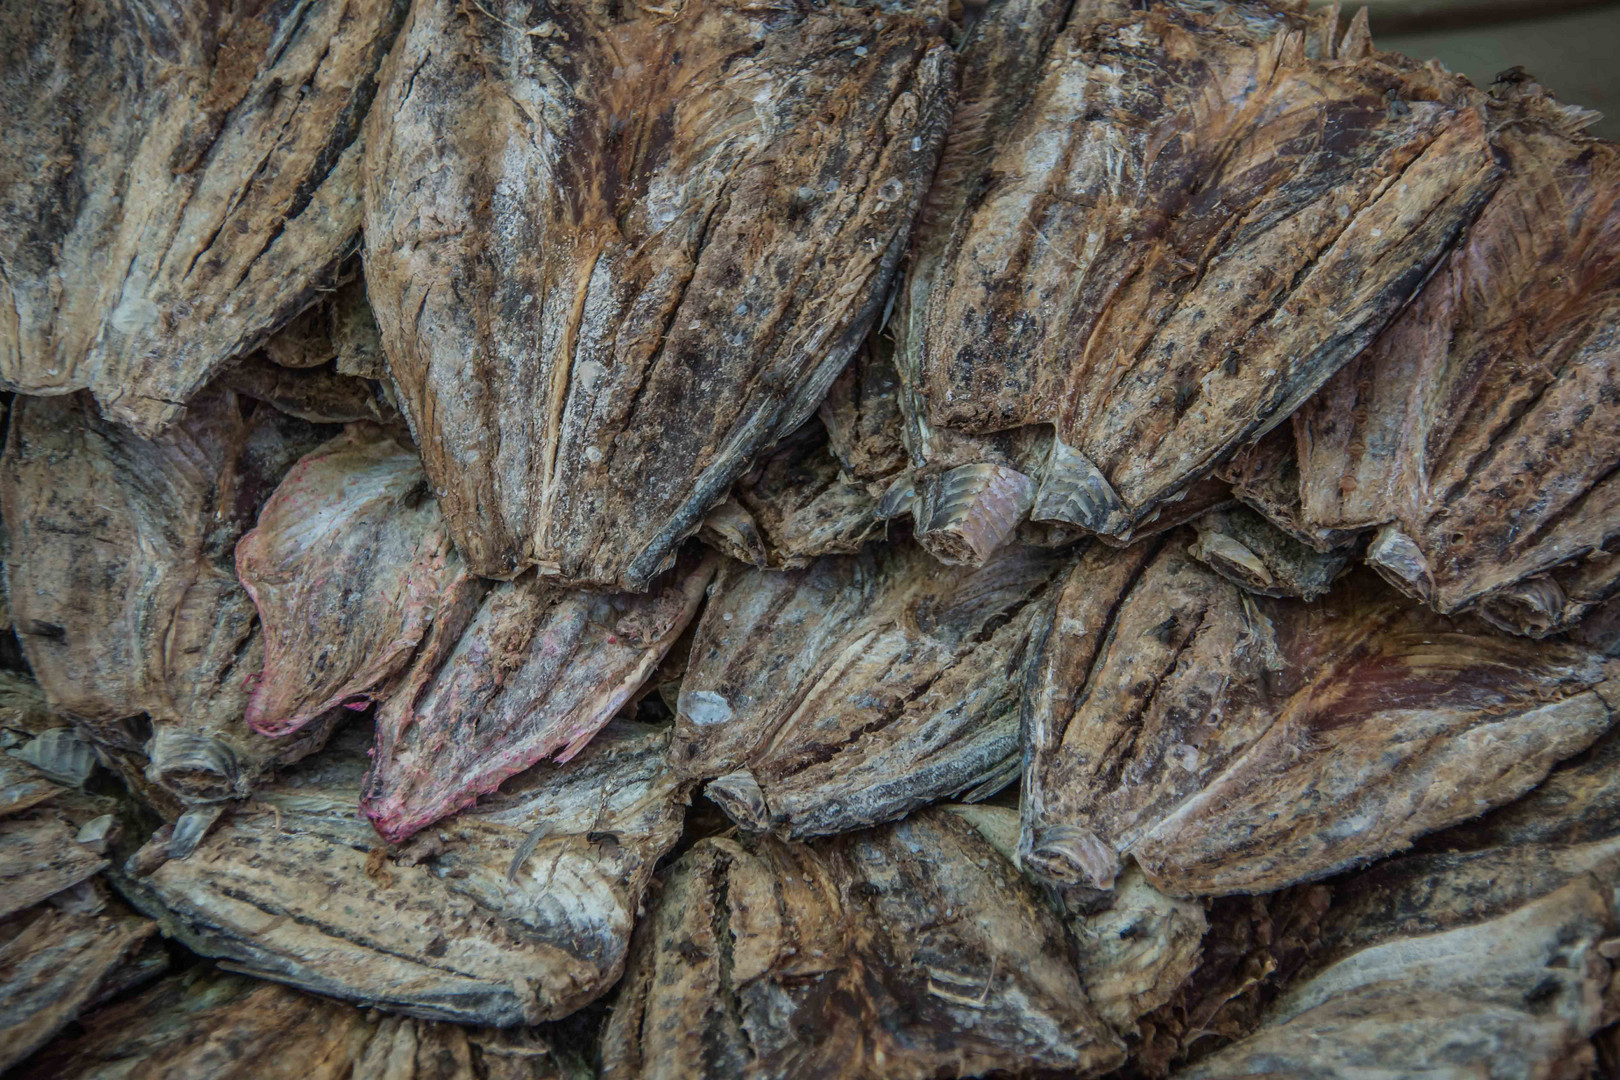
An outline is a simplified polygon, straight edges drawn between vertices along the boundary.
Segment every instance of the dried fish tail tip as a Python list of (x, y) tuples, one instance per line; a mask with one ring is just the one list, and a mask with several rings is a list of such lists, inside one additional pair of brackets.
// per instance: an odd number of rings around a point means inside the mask
[(1272, 575), (1265, 565), (1253, 551), (1232, 537), (1200, 529), (1198, 539), (1189, 550), (1190, 554), (1243, 584), (1250, 584), (1263, 589), (1273, 583)]
[(1021, 852), (1020, 864), (1031, 872), (1063, 885), (1083, 885), (1099, 889), (1112, 889), (1122, 866), (1117, 853), (1093, 834), (1076, 826), (1058, 825), (1038, 829), (1032, 833), (1027, 850)]
[(744, 828), (756, 832), (768, 831), (771, 827), (771, 814), (763, 791), (752, 773), (744, 768), (709, 781), (704, 790), (705, 796), (718, 805), (731, 819)]
[(1103, 473), (1085, 455), (1054, 437), (1031, 513), (1032, 521), (1065, 521), (1099, 534), (1129, 533), (1132, 519)]
[(1364, 560), (1394, 586), (1409, 595), (1420, 600), (1429, 600), (1434, 594), (1433, 577), (1428, 560), (1415, 541), (1395, 524), (1389, 524), (1380, 529), (1368, 547)]
[(199, 734), (180, 728), (158, 725), (147, 748), (148, 761), (147, 774), (152, 781), (176, 791), (189, 798), (210, 801), (239, 797), (247, 793), (239, 789), (240, 768), (237, 756), (228, 743), (216, 736)]

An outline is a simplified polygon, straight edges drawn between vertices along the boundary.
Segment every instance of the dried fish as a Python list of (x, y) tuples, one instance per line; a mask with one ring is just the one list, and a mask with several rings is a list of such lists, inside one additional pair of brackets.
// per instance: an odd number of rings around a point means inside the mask
[[(1381, 527), (1367, 559), (1397, 586), (1448, 613), (1488, 605), (1499, 624), (1540, 636), (1567, 627), (1590, 608), (1583, 597), (1569, 595), (1548, 572), (1603, 551), (1620, 533), (1620, 484), (1613, 475), (1620, 447), (1620, 148), (1582, 133), (1592, 115), (1560, 106), (1534, 84), (1498, 84), (1489, 105), (1508, 176), (1461, 244), (1403, 316), (1302, 410), (1297, 421), (1303, 512), (1312, 524), (1336, 528)], [(1613, 568), (1601, 588), (1613, 591)]]
[(1216, 469), (1216, 475), (1229, 483), (1236, 499), (1258, 512), (1277, 528), (1315, 550), (1326, 552), (1353, 544), (1361, 535), (1360, 529), (1320, 527), (1308, 522), (1302, 505), (1300, 467), (1296, 445), (1295, 429), (1308, 406), (1295, 413), (1290, 423), (1279, 425), (1255, 442), (1241, 448)]
[(1189, 554), (1250, 593), (1276, 597), (1295, 597), (1312, 601), (1326, 594), (1349, 563), (1354, 551), (1349, 546), (1321, 552), (1285, 533), (1248, 508), (1242, 507), (1206, 514), (1193, 523), (1197, 538)]
[(1044, 622), (1052, 587), (1072, 562), (1068, 554), (1020, 547), (1005, 548), (981, 569), (941, 569), (921, 548), (907, 542), (850, 556), (821, 558), (806, 570), (778, 573), (729, 564), (721, 573), (698, 628), (680, 694), (672, 763), (685, 776), (709, 780), (705, 793), (747, 830), (774, 829), (794, 838), (844, 831), (896, 818), (939, 798), (980, 799), (1015, 779), (1020, 755), (1017, 710), (1034, 630)]
[[(1108, 4), (1057, 29), (1048, 5), (1020, 0), (992, 9), (978, 25), (988, 56), (964, 61), (965, 71), (1015, 67), (1014, 87), (987, 77), (965, 89), (918, 239), (915, 270), (902, 292), (899, 367), (919, 501), (918, 532), (946, 560), (982, 560), (1026, 513), (1121, 539), (1246, 442), (1263, 435), (1371, 341), (1414, 292), (1489, 194), (1497, 177), (1477, 103), (1463, 80), (1372, 50), (1362, 21), (1336, 42), (1337, 11), (1306, 16), (1258, 4), (1163, 3), (1130, 13)], [(1046, 57), (1003, 27), (1034, 22), (1057, 35)], [(1033, 438), (1009, 452), (1008, 432), (1034, 426), (1046, 431), (1044, 461)]]
[(953, 55), (926, 18), (873, 6), (761, 6), (714, 0), (658, 8), (416, 0), (367, 128), (365, 274), (390, 370), (456, 543), (476, 573), (508, 578), (529, 564), (569, 582), (643, 589), (758, 453), (808, 418), (878, 315), (935, 162), (949, 104)]
[(45, 773), (17, 756), (14, 752), (0, 756), (0, 816), (11, 815), (27, 809), (51, 798), (62, 791), (62, 787), (50, 779)]
[(829, 447), (846, 482), (866, 487), (869, 494), (880, 498), (905, 468), (907, 461), (901, 426), (903, 422), (899, 404), (900, 384), (893, 360), (892, 342), (883, 334), (872, 335), (832, 386), (817, 413), (828, 435)]
[(381, 396), (376, 384), (326, 369), (292, 370), (278, 366), (260, 357), (250, 357), (222, 376), (221, 385), (228, 386), (240, 395), (269, 405), (281, 412), (313, 423), (341, 424), (359, 421), (399, 421), (393, 409)]
[(56, 1032), (99, 1001), (161, 973), (167, 959), (155, 943), (156, 924), (118, 909), (107, 914), (63, 912), (48, 905), (39, 905), (0, 923), (0, 1069), (9, 1069), (46, 1042)]
[(474, 1029), (401, 1017), (370, 1018), (360, 1009), (200, 965), (87, 1018), (82, 1033), (53, 1045), (21, 1073), (21, 1077), (85, 1080), (437, 1080), (578, 1080), (586, 1073), (576, 1062), (551, 1048), (541, 1032)]
[(1070, 961), (1061, 921), (1035, 887), (962, 817), (934, 808), (892, 825), (797, 846), (762, 837), (703, 840), (669, 868), (661, 892), (636, 936), (633, 959), (603, 1038), (603, 1075), (610, 1080), (687, 1076), (925, 1078), (1049, 1070), (1075, 1075), (1097, 1074), (1124, 1060), (1120, 1045), (1089, 1002)]
[(646, 594), (595, 594), (561, 588), (533, 574), (493, 587), (475, 609), (459, 598), (460, 611), (442, 616), (397, 691), (379, 711), (373, 767), (365, 784), (362, 808), (382, 836), (396, 843), (501, 786), (503, 781), (547, 758), (571, 760), (644, 684), (695, 615), (714, 572), (714, 558), (685, 557)]
[(1250, 596), (1194, 562), (1171, 540), (1159, 552), (1091, 550), (1076, 566), (1058, 599), (1026, 710), (1023, 864), (1055, 881), (1109, 887), (1128, 853), (1171, 895), (1264, 891), (1319, 877), (1403, 847), (1414, 838), (1507, 802), (1536, 785), (1553, 765), (1593, 743), (1614, 721), (1616, 663), (1575, 644), (1507, 639), (1474, 622), (1449, 620), (1403, 600), (1368, 572), (1348, 576), (1328, 597), (1313, 604)]
[(251, 733), (241, 721), (251, 678), (264, 665), (252, 602), (235, 579), (231, 549), (283, 472), (327, 432), (271, 410), (247, 407), (229, 390), (213, 390), (193, 402), (184, 419), (156, 438), (139, 437), (99, 419), (86, 399), (19, 399), (0, 466), (0, 501), (11, 540), (5, 573), (20, 642), (52, 708), (73, 718), (132, 784), (173, 814), (177, 803), (242, 796), (270, 768), (318, 747), (332, 721), (312, 726), (302, 739), (277, 743)]
[[(366, 762), (363, 740), (345, 732), (330, 748), (255, 792), (254, 800), (220, 822), (187, 858), (143, 860), (138, 852), (117, 883), (142, 910), (195, 952), (228, 960), (232, 968), (322, 994), (426, 1018), (504, 1026), (564, 1016), (598, 996), (620, 976), (635, 914), (657, 859), (677, 841), (685, 788), (664, 766), (668, 735), (637, 724), (609, 725), (568, 765), (541, 765), (507, 782), (503, 792), (444, 822), (421, 854), (387, 857), (367, 823), (353, 812)], [(523, 860), (513, 858), (537, 834)]]
[(10, 915), (90, 878), (108, 865), (96, 848), (76, 841), (77, 827), (50, 809), (41, 808), (0, 820), (0, 918)]
[(236, 544), (236, 573), (258, 609), (265, 637), (265, 666), (247, 706), (247, 720), (255, 730), (271, 736), (292, 733), (338, 705), (359, 708), (385, 693), (392, 679), (404, 669), (442, 606), (455, 609), (457, 595), (476, 589), (448, 535), (414, 449), (378, 426), (358, 423), (298, 461), (263, 506), (257, 525)]
[(9, 45), (0, 75), (0, 112), (9, 139), (0, 197), (0, 380), (9, 389), (54, 394), (89, 387), (106, 414), (149, 435), (170, 422), (219, 367), (305, 307), (353, 245), (360, 221), (358, 129), (376, 89), (375, 74), (404, 16), (393, 0), (326, 0), (251, 8), (105, 1), (69, 9), (52, 5), (7, 10), (4, 26)]

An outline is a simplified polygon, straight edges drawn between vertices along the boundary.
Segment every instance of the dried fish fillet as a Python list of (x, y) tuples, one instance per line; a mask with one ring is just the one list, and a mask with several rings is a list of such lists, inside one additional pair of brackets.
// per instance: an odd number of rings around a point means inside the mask
[(506, 1026), (567, 1015), (608, 989), (622, 970), (632, 922), (656, 860), (677, 841), (685, 790), (664, 766), (668, 735), (638, 725), (611, 725), (568, 765), (541, 765), (508, 782), (504, 791), (446, 822), (412, 848), (387, 858), (369, 824), (354, 812), (367, 759), (361, 741), (348, 737), (255, 792), (255, 799), (215, 826), (190, 855), (149, 867), (138, 852), (118, 884), (135, 903), (193, 951), (227, 960), (232, 968), (315, 992), (428, 1019)]
[[(5, 571), (19, 641), (53, 709), (72, 717), (139, 788), (141, 771), (165, 813), (176, 813), (173, 803), (242, 796), (270, 768), (318, 747), (332, 721), (312, 726), (300, 740), (277, 743), (251, 733), (242, 721), (251, 677), (264, 666), (252, 601), (235, 580), (231, 549), (286, 469), (330, 432), (242, 401), (230, 390), (212, 390), (194, 401), (183, 420), (153, 439), (134, 435), (97, 417), (89, 401), (73, 398), (18, 399), (0, 469), (0, 501), (11, 540)], [(125, 722), (145, 714), (151, 726)]]
[(1620, 536), (1620, 484), (1613, 476), (1620, 446), (1620, 148), (1580, 132), (1590, 115), (1563, 108), (1532, 86), (1497, 88), (1491, 107), (1508, 176), (1461, 244), (1399, 321), (1301, 411), (1299, 449), (1304, 511), (1310, 522), (1336, 528), (1382, 527), (1367, 559), (1400, 588), (1448, 613), (1494, 603), (1498, 623), (1540, 636), (1569, 626), (1588, 609), (1545, 573), (1595, 554)]
[(728, 564), (722, 571), (698, 627), (680, 694), (672, 763), (685, 776), (708, 780), (706, 794), (747, 830), (776, 830), (795, 838), (844, 831), (890, 820), (941, 798), (985, 798), (1016, 778), (1019, 758), (1018, 705), (1034, 632), (1045, 621), (1052, 589), (1073, 560), (1065, 553), (1018, 547), (1003, 549), (981, 569), (942, 569), (920, 547), (907, 543), (818, 560), (806, 570), (781, 573)]
[(1062, 1070), (1067, 1076), (1100, 1073), (1124, 1060), (1120, 1046), (1091, 1006), (1069, 959), (1062, 924), (1039, 891), (977, 831), (959, 816), (935, 808), (882, 828), (796, 846), (762, 838), (703, 840), (675, 863), (638, 934), (629, 971), (603, 1037), (603, 1075), (610, 1080), (693, 1076), (903, 1078), (972, 1076), (995, 1071)]
[(1278, 597), (1295, 597), (1312, 601), (1326, 594), (1350, 561), (1354, 549), (1346, 547), (1321, 552), (1295, 539), (1250, 509), (1240, 507), (1204, 515), (1192, 523), (1197, 537), (1189, 552), (1223, 577), (1254, 594)]
[(298, 461), (263, 506), (256, 526), (236, 544), (237, 576), (257, 607), (265, 638), (265, 668), (247, 705), (247, 723), (266, 735), (290, 734), (338, 705), (360, 707), (377, 697), (409, 662), (443, 604), (454, 608), (453, 594), (475, 587), (450, 540), (414, 448), (373, 424), (356, 425)]
[(87, 1018), (82, 1033), (51, 1046), (21, 1076), (102, 1080), (447, 1080), (562, 1080), (580, 1075), (575, 1064), (553, 1050), (539, 1032), (475, 1029), (393, 1016), (375, 1019), (356, 1008), (200, 965)]
[(6, 388), (55, 395), (88, 386), (106, 415), (150, 434), (168, 424), (221, 365), (307, 306), (353, 245), (360, 222), (358, 131), (376, 88), (375, 75), (404, 15), (392, 0), (322, 0), (290, 5), (165, 5), (102, 0), (71, 8), (49, 5), (8, 10), (3, 22), (9, 45), (0, 74), (0, 113), (10, 142), (0, 182), (0, 377)]
[(563, 763), (571, 760), (646, 682), (695, 615), (714, 572), (714, 558), (685, 557), (647, 593), (596, 594), (562, 588), (533, 574), (492, 587), (479, 603), (476, 594), (456, 597), (457, 612), (445, 611), (396, 691), (379, 712), (372, 770), (366, 779), (362, 808), (382, 836), (395, 843), (500, 787), (503, 781), (549, 757)]
[[(939, 193), (931, 195), (912, 280), (903, 288), (900, 367), (920, 504), (919, 533), (949, 533), (964, 516), (989, 513), (1005, 520), (936, 549), (947, 559), (978, 559), (1025, 513), (1123, 539), (1242, 444), (1262, 435), (1368, 344), (1417, 289), (1491, 191), (1497, 177), (1480, 114), (1463, 81), (1371, 49), (1361, 22), (1335, 43), (1337, 13), (1293, 14), (1255, 4), (1166, 3), (1101, 21), (1070, 19), (1023, 100), (991, 82), (980, 100), (965, 86), (957, 120), (963, 147), (946, 146)], [(1053, 432), (1043, 463), (995, 448), (1007, 432), (1032, 425)], [(989, 16), (983, 27), (1042, 6), (1026, 3)], [(941, 456), (930, 447), (942, 431), (956, 434)]]
[(157, 924), (119, 911), (104, 914), (70, 913), (42, 904), (0, 924), (0, 1069), (8, 1069), (25, 1058), (86, 1009), (114, 992), (131, 987), (131, 969), (140, 981), (157, 975), (166, 961), (160, 952), (143, 956), (143, 948), (153, 942)]
[(643, 589), (759, 452), (808, 418), (876, 318), (936, 159), (952, 84), (952, 54), (926, 19), (878, 7), (772, 6), (701, 0), (666, 9), (417, 0), (367, 126), (365, 260), (368, 290), (394, 381), (458, 546), (476, 573), (505, 578), (532, 564), (568, 582)]
[(1092, 550), (1073, 570), (1057, 602), (1026, 714), (1023, 864), (1057, 881), (1108, 887), (1128, 853), (1171, 895), (1266, 891), (1321, 876), (1404, 847), (1414, 838), (1506, 802), (1534, 787), (1554, 764), (1586, 748), (1612, 725), (1617, 664), (1579, 645), (1509, 639), (1471, 621), (1452, 621), (1404, 600), (1366, 571), (1345, 578), (1330, 596), (1313, 604), (1251, 596), (1194, 562), (1174, 540), (1156, 554)]

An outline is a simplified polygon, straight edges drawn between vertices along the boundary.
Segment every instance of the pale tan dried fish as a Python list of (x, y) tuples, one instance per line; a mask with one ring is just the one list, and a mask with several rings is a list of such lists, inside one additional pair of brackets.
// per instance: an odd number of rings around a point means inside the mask
[(1071, 573), (1052, 618), (1032, 695), (1026, 701), (1023, 863), (1054, 880), (1107, 887), (1129, 854), (1159, 887), (1175, 895), (1265, 891), (1322, 876), (1406, 846), (1413, 838), (1507, 802), (1533, 787), (1555, 763), (1580, 751), (1609, 729), (1615, 716), (1617, 663), (1577, 644), (1515, 640), (1472, 621), (1452, 621), (1405, 600), (1366, 571), (1345, 578), (1330, 596), (1313, 604), (1251, 596), (1189, 559), (1181, 542), (1169, 541), (1160, 552), (1092, 550)]
[(1019, 763), (1018, 702), (1031, 654), (1031, 635), (1045, 621), (1052, 590), (1072, 561), (1067, 553), (1007, 547), (982, 568), (943, 569), (917, 545), (906, 542), (849, 556), (822, 558), (805, 570), (781, 573), (728, 564), (721, 573), (697, 630), (681, 689), (671, 763), (685, 776), (709, 781), (705, 793), (747, 830), (776, 830), (795, 838), (849, 830), (896, 818), (935, 800), (985, 798), (1015, 779)]
[(1124, 1061), (1121, 1046), (1090, 1004), (1070, 961), (1062, 922), (1038, 890), (968, 822), (954, 814), (931, 808), (893, 825), (796, 846), (761, 837), (703, 840), (669, 868), (663, 889), (637, 933), (633, 959), (602, 1040), (603, 1076), (612, 1080), (713, 1076), (790, 1078), (832, 1076), (897, 1080), (1050, 1070), (1076, 1076), (1098, 1074)]
[[(1366, 556), (1391, 582), (1447, 613), (1489, 604), (1497, 622), (1539, 636), (1565, 628), (1591, 608), (1591, 586), (1566, 595), (1560, 570), (1593, 555), (1612, 563), (1604, 549), (1620, 537), (1620, 484), (1613, 473), (1620, 460), (1620, 147), (1583, 134), (1592, 114), (1559, 105), (1534, 84), (1496, 86), (1489, 104), (1495, 142), (1507, 164), (1507, 178), (1459, 246), (1409, 309), (1370, 350), (1336, 377), (1297, 418), (1304, 515), (1316, 527), (1381, 529)], [(1595, 599), (1613, 591), (1615, 573), (1609, 569)]]
[(589, 1074), (581, 1063), (551, 1047), (542, 1031), (473, 1029), (395, 1016), (377, 1017), (357, 1008), (200, 965), (86, 1018), (81, 1033), (52, 1045), (19, 1075), (30, 1080), (382, 1080), (580, 1080)]
[(414, 448), (383, 428), (359, 423), (305, 456), (291, 469), (261, 509), (256, 526), (235, 545), (236, 573), (258, 610), (265, 641), (265, 665), (247, 705), (246, 720), (256, 730), (268, 735), (288, 735), (340, 705), (354, 708), (382, 696), (408, 664), (441, 608), (456, 609), (458, 594), (477, 595), (477, 587), (452, 544)]
[(390, 0), (322, 0), (292, 5), (203, 5), (99, 0), (69, 9), (53, 5), (7, 9), (3, 24), (8, 46), (0, 72), (0, 111), (8, 137), (0, 188), (0, 383), (25, 392), (59, 394), (88, 386), (106, 415), (150, 433), (169, 423), (220, 367), (308, 305), (354, 245), (360, 221), (358, 130), (376, 89), (376, 72), (401, 23), (401, 5)]
[(634, 918), (655, 863), (679, 836), (686, 789), (664, 765), (668, 735), (636, 724), (619, 724), (602, 731), (571, 763), (533, 767), (476, 808), (446, 820), (417, 846), (388, 857), (368, 823), (355, 812), (366, 762), (363, 732), (344, 732), (332, 746), (256, 792), (253, 802), (222, 819), (185, 858), (134, 857), (116, 881), (136, 905), (192, 950), (228, 961), (232, 968), (304, 989), (423, 1018), (506, 1026), (568, 1015), (601, 994), (620, 976)]
[(252, 676), (263, 668), (262, 645), (251, 601), (236, 580), (231, 550), (285, 470), (330, 432), (265, 408), (256, 408), (228, 390), (211, 390), (194, 401), (181, 422), (150, 440), (105, 422), (85, 398), (19, 399), (0, 466), (0, 500), (10, 538), (6, 572), (19, 641), (53, 709), (74, 719), (130, 782), (164, 813), (174, 815), (180, 803), (242, 796), (271, 768), (318, 747), (333, 720), (314, 725), (299, 740), (272, 741), (252, 733), (242, 721)]
[[(966, 57), (962, 101), (917, 243), (915, 265), (901, 294), (899, 367), (915, 478), (919, 534), (943, 559), (974, 562), (1007, 538), (1026, 513), (1123, 539), (1207, 474), (1231, 451), (1266, 432), (1371, 341), (1418, 287), (1489, 193), (1497, 177), (1477, 104), (1463, 81), (1371, 48), (1363, 19), (1339, 36), (1336, 10), (1308, 16), (1259, 4), (1162, 3), (1132, 13), (1104, 3), (1056, 28), (1048, 4), (1019, 0), (993, 8), (978, 25), (988, 57)], [(1034, 23), (1057, 35), (1042, 65), (1043, 44), (1000, 29)], [(1000, 64), (1018, 69), (1010, 84), (972, 74)], [(1010, 435), (1031, 426), (1053, 435)]]
[(362, 809), (386, 840), (397, 842), (498, 788), (505, 780), (546, 759), (568, 762), (639, 692), (696, 614), (715, 569), (716, 557), (687, 555), (645, 593), (596, 594), (564, 588), (531, 573), (478, 594), (465, 589), (447, 601), (434, 628), (393, 695), (378, 712), (372, 766), (364, 787)]
[(532, 5), (503, 0), (467, 7), (445, 0), (417, 0), (367, 126), (365, 272), (388, 363), (457, 545), (477, 573), (507, 578), (530, 564), (570, 582), (643, 589), (759, 452), (809, 417), (878, 315), (934, 165), (949, 103), (953, 56), (927, 18), (875, 7), (750, 5), (729, 0), (692, 0), (672, 8)]

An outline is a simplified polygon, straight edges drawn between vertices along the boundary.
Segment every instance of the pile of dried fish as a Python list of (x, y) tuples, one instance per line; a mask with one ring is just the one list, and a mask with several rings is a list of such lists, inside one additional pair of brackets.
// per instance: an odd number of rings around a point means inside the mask
[(1620, 602), (1620, 290), (1620, 150), (1517, 70), (1486, 88), (1374, 47), (1366, 16), (1289, 0), (993, 0), (988, 4), (341, 0), (198, 7), (99, 0), (85, 8), (6, 11), (0, 105), (15, 151), (0, 166), (0, 520), (0, 1067), (28, 1077), (749, 1078), (1538, 1076), (1569, 1080), (1620, 1069)]

